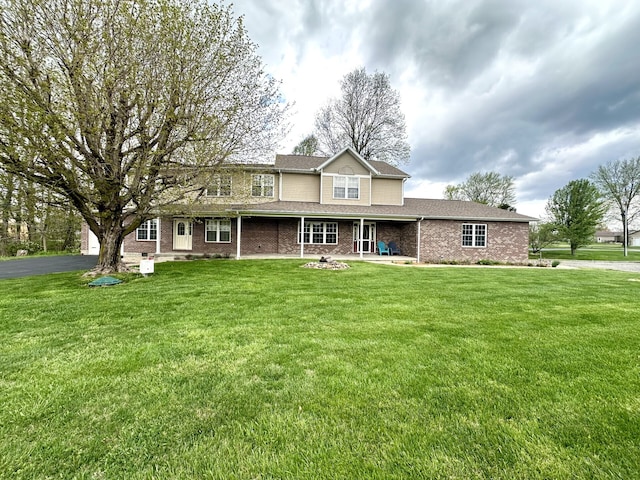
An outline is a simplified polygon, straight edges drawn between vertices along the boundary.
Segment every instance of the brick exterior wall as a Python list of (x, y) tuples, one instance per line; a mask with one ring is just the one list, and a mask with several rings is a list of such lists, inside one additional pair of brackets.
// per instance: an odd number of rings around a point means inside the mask
[[(197, 219), (193, 220), (192, 238), (192, 250), (174, 250), (173, 245), (173, 228), (174, 220), (170, 217), (161, 217), (160, 222), (159, 234), (160, 236), (160, 253), (165, 254), (185, 255), (189, 254), (230, 255), (236, 256), (236, 220), (231, 218), (231, 243), (209, 243), (205, 242), (205, 224), (204, 219)], [(137, 256), (146, 253), (152, 255), (156, 253), (156, 241), (140, 241), (136, 240), (136, 232), (134, 231), (124, 239), (124, 251), (125, 255)]]
[(85, 255), (88, 254), (89, 242), (89, 228), (87, 224), (83, 221), (81, 225), (81, 231), (80, 248), (81, 254)]
[[(420, 230), (420, 261), (427, 262), (455, 261), (471, 263), (486, 259), (503, 262), (524, 263), (528, 261), (528, 223), (432, 220), (422, 220)], [(296, 255), (301, 252), (297, 237), (299, 218), (268, 218), (250, 217), (242, 219), (242, 236), (241, 255), (266, 254)], [(235, 256), (237, 251), (237, 219), (231, 219), (231, 243), (205, 243), (205, 228), (204, 219), (196, 219), (193, 224), (192, 250), (173, 250), (173, 218), (165, 217), (160, 220), (160, 252), (164, 254), (184, 255), (188, 254), (203, 255), (201, 254)], [(418, 257), (418, 222), (376, 222), (376, 240), (395, 241), (405, 256)], [(354, 253), (353, 234), (353, 221), (338, 221), (338, 243), (334, 245), (304, 244), (304, 255), (348, 255)], [(487, 224), (486, 247), (462, 247), (462, 227), (464, 223)], [(137, 241), (134, 232), (125, 239), (124, 250), (126, 254), (135, 256), (143, 253), (156, 254), (156, 241)]]
[[(241, 255), (254, 254), (275, 254), (279, 253), (279, 240), (280, 224), (281, 220), (268, 218), (242, 218)], [(234, 238), (236, 232), (234, 231)]]
[[(524, 263), (528, 261), (528, 236), (529, 232), (527, 223), (501, 222), (423, 220), (421, 226), (421, 261), (426, 262), (456, 261), (473, 262), (486, 259), (503, 262)], [(487, 225), (486, 247), (462, 247), (462, 225), (467, 223), (482, 224)]]
[(408, 223), (390, 222), (377, 222), (377, 241), (383, 241), (388, 244), (390, 241), (394, 241), (402, 253), (403, 256), (410, 256), (415, 257), (417, 252), (416, 247), (416, 235), (415, 222)]

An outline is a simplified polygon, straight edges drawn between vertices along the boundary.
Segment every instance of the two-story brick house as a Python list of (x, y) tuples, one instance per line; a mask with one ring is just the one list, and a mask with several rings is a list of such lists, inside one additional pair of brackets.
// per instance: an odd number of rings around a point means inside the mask
[[(224, 169), (206, 185), (202, 196), (182, 212), (177, 207), (171, 214), (163, 213), (148, 221), (125, 239), (123, 250), (124, 256), (147, 254), (157, 256), (180, 257), (185, 255), (220, 254), (240, 258), (253, 255), (276, 255), (306, 257), (356, 255), (361, 257), (378, 253), (377, 241), (395, 241), (405, 255), (420, 261), (474, 261), (485, 259), (507, 262), (526, 262), (528, 258), (528, 224), (536, 219), (513, 212), (471, 202), (409, 198), (404, 197), (404, 186), (409, 174), (383, 162), (367, 161), (349, 147), (331, 158), (288, 155), (277, 155), (274, 164), (254, 164)], [(86, 228), (83, 234), (83, 253), (93, 253), (90, 236)]]

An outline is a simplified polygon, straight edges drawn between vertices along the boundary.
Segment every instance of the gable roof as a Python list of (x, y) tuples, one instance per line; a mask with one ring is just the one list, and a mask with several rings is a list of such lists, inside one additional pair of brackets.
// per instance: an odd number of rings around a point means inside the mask
[[(320, 169), (335, 157), (294, 155), (287, 155), (277, 154), (274, 166), (278, 170), (295, 173), (318, 173)], [(372, 160), (368, 160), (367, 164), (372, 172), (376, 172), (374, 176), (409, 178), (409, 174), (385, 162)]]
[(349, 153), (353, 158), (364, 166), (368, 170), (375, 175), (379, 175), (378, 170), (366, 160), (358, 153), (351, 147), (347, 146), (337, 153), (328, 159), (317, 168), (317, 170), (323, 170), (323, 169), (345, 153)]

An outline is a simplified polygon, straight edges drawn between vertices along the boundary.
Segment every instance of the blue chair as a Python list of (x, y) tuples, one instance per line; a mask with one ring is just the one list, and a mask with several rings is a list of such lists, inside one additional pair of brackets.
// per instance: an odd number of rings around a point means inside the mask
[(402, 255), (401, 251), (397, 245), (395, 241), (390, 241), (388, 245), (388, 248), (390, 252), (390, 255)]
[(384, 255), (382, 254), (390, 255), (390, 252), (388, 248), (385, 243), (386, 242), (380, 241), (377, 242), (378, 247), (378, 251), (379, 255)]

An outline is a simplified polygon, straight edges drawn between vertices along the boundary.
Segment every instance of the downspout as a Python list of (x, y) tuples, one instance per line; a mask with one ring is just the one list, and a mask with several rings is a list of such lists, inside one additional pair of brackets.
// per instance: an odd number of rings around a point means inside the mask
[(420, 263), (420, 259), (421, 233), (421, 223), (424, 219), (424, 217), (422, 217), (418, 220), (417, 241), (417, 257), (416, 259), (417, 263)]
[(300, 252), (300, 258), (304, 258), (304, 234), (305, 220), (304, 216), (302, 216), (300, 222), (300, 243), (301, 247)]
[(236, 237), (237, 247), (236, 260), (240, 259), (241, 255), (241, 230), (242, 218), (238, 211), (237, 223), (236, 221), (237, 230)]

